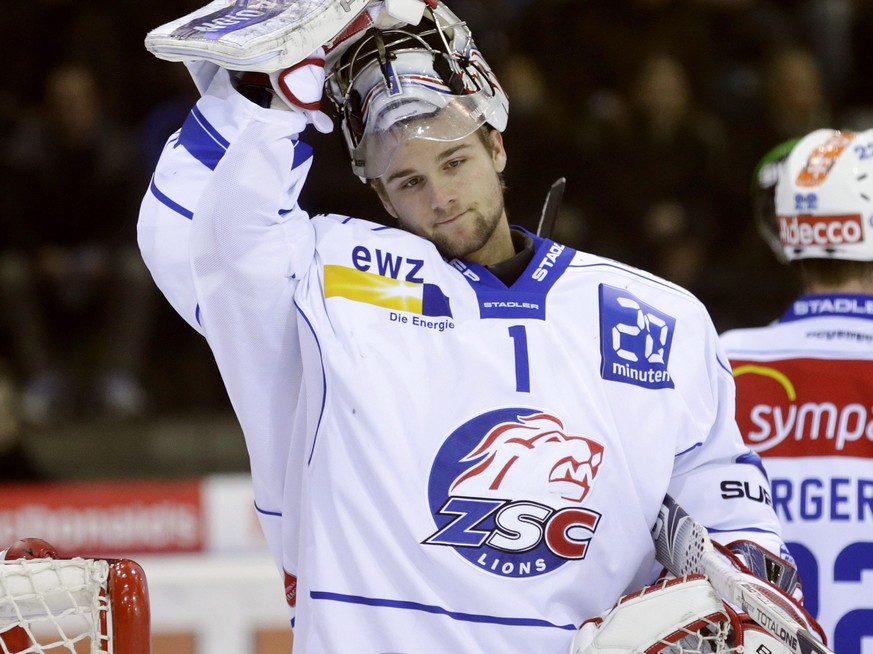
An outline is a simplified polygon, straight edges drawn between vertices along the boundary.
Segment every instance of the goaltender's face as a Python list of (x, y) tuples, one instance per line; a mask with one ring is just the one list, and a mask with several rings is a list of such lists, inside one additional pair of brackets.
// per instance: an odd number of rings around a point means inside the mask
[(507, 162), (501, 133), (492, 129), (489, 133), (475, 132), (463, 139), (449, 142), (420, 139), (410, 140), (401, 145), (384, 175), (373, 184), (385, 208), (399, 223), (401, 227), (433, 242), (442, 255), (449, 259), (458, 258), (486, 265), (496, 263), (513, 256), (514, 250), (504, 208), (503, 187), (500, 175)]

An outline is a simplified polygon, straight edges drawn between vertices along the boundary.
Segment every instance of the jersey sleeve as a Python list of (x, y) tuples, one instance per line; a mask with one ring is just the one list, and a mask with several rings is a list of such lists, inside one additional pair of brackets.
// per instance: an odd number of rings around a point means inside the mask
[(701, 376), (696, 386), (698, 392), (706, 395), (707, 422), (701, 422), (701, 434), (683, 443), (674, 460), (674, 469), (668, 492), (693, 516), (707, 526), (714, 540), (726, 544), (738, 540), (751, 540), (777, 555), (786, 553), (781, 536), (781, 527), (772, 505), (768, 479), (760, 458), (744, 444), (735, 417), (735, 386), (730, 366), (711, 321), (707, 318), (702, 351), (704, 365), (697, 366)]
[(260, 108), (239, 95), (232, 87), (227, 71), (217, 68), (208, 76), (192, 73), (204, 95), (190, 112), (182, 127), (168, 139), (141, 204), (137, 229), (140, 250), (156, 284), (176, 311), (197, 331), (204, 333), (199, 318), (199, 307), (194, 288), (190, 254), (191, 233), (195, 212), (201, 200), (209, 200), (215, 187), (216, 170), (238, 133), (251, 121), (261, 121), (279, 127), (294, 140), (292, 166), (295, 177), (281, 197), (284, 210), (305, 216), (295, 203), (311, 162), (311, 148), (294, 137), (306, 126), (306, 118), (300, 113)]
[[(156, 284), (174, 309), (196, 330), (201, 333), (189, 257), (190, 236), (193, 207), (211, 171), (180, 145), (181, 131), (177, 131), (167, 142), (141, 205), (137, 227), (137, 238), (141, 254)], [(193, 110), (186, 122), (186, 127), (195, 115)]]
[(302, 367), (293, 293), (313, 262), (316, 238), (308, 214), (298, 206), (298, 197), (311, 163), (311, 149), (297, 138), (306, 125), (305, 117), (294, 112), (258, 107), (232, 89), (227, 71), (219, 70), (179, 131), (166, 144), (143, 202), (138, 225), (139, 244), (145, 261), (162, 293), (185, 320), (206, 337), (245, 437), (251, 465), (255, 500), (262, 526), (275, 558), (282, 561), (280, 528), (288, 457), (300, 400)]

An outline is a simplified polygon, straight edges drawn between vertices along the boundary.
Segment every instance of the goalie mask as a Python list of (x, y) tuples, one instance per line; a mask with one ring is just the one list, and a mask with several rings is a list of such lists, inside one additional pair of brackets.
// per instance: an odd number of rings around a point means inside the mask
[[(771, 173), (776, 178), (775, 213), (764, 219), (766, 239), (782, 261), (814, 258), (865, 261), (873, 261), (873, 129), (858, 133), (822, 129), (814, 131), (800, 139)], [(759, 189), (762, 185), (763, 167), (758, 174)]]
[(341, 129), (355, 174), (364, 179), (376, 179), (385, 172), (401, 144), (414, 138), (448, 142), (465, 138), (487, 123), (499, 131), (505, 130), (508, 117), (508, 100), (490, 68), (477, 49), (467, 26), (442, 3), (430, 3), (418, 25), (400, 24), (394, 27), (370, 29), (361, 35), (338, 56), (329, 57), (327, 90), (341, 117)]

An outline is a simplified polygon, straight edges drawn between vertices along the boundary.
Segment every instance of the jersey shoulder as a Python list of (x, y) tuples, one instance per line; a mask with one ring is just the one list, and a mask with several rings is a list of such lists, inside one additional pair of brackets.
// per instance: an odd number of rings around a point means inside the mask
[(774, 322), (767, 325), (754, 327), (734, 328), (720, 334), (719, 339), (724, 349), (729, 355), (733, 352), (756, 350), (766, 351), (778, 346), (785, 347), (787, 334), (794, 331), (784, 323)]
[(399, 240), (421, 241), (425, 240), (402, 229), (370, 220), (336, 213), (315, 214), (312, 218), (312, 222), (317, 234), (318, 238), (338, 238), (341, 233), (346, 239), (355, 240), (367, 240), (373, 238), (385, 238)]
[(709, 316), (705, 306), (693, 293), (679, 285), (652, 273), (617, 260), (583, 251), (577, 251), (568, 269), (573, 274), (586, 278), (587, 283), (596, 283), (622, 289), (647, 302), (653, 302), (663, 306), (668, 306), (684, 313), (695, 313)]
[(721, 334), (719, 338), (723, 348), (731, 359), (757, 358), (768, 359), (791, 357), (873, 359), (873, 321), (836, 316), (824, 316), (798, 320), (776, 322), (760, 327), (730, 329)]

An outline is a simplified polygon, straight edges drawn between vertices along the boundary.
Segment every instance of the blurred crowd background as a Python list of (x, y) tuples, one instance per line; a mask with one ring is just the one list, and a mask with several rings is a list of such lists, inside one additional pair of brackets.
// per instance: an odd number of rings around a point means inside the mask
[[(797, 290), (754, 230), (749, 187), (755, 164), (773, 145), (820, 127), (873, 129), (873, 89), (865, 63), (873, 28), (873, 0), (445, 0), (467, 23), (509, 95), (507, 204), (510, 222), (535, 230), (547, 189), (557, 177), (567, 177), (567, 187), (555, 234), (555, 240), (647, 269), (689, 288), (706, 303), (718, 329), (767, 323), (780, 315)], [(248, 462), (221, 383), (205, 342), (177, 317), (157, 292), (135, 246), (137, 210), (164, 141), (178, 128), (197, 95), (184, 66), (154, 59), (142, 46), (147, 30), (201, 7), (200, 1), (33, 0), (4, 5), (0, 55), (5, 62), (0, 92), (0, 480), (70, 478), (83, 475), (182, 474), (221, 467), (245, 470)], [(338, 136), (312, 132), (307, 137), (316, 147), (315, 165), (301, 203), (312, 213), (334, 211), (387, 222), (375, 196), (352, 175)], [(145, 441), (162, 443), (162, 457), (143, 454)]]

